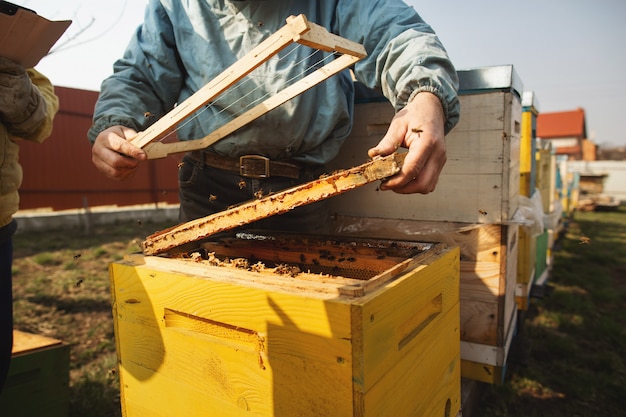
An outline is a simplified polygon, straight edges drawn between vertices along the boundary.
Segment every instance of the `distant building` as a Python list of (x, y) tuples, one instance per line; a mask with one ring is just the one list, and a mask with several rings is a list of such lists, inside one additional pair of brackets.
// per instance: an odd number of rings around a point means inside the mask
[(601, 147), (598, 151), (598, 160), (626, 161), (626, 147), (622, 146), (623, 147)]
[(567, 155), (569, 160), (584, 160), (589, 161), (597, 159), (597, 145), (588, 139), (584, 109), (579, 108), (575, 110), (549, 113), (540, 113), (537, 118), (537, 129), (536, 134), (538, 139), (546, 140), (552, 142), (552, 147), (557, 155)]

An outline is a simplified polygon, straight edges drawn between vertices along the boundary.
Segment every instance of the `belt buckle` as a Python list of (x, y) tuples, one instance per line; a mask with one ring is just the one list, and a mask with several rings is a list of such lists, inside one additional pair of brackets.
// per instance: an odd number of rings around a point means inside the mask
[[(240, 175), (244, 177), (253, 178), (266, 178), (270, 177), (270, 159), (259, 155), (245, 155), (240, 157)], [(258, 173), (248, 172), (252, 169), (247, 164), (248, 161), (252, 162), (255, 161), (261, 161), (264, 168), (264, 173)], [(256, 163), (255, 166), (259, 166)]]

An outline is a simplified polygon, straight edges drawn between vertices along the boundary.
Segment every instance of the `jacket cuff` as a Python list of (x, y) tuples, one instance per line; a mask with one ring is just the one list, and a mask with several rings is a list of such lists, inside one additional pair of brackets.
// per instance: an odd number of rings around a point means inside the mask
[(114, 126), (124, 126), (132, 129), (138, 132), (142, 129), (137, 125), (137, 124), (125, 117), (115, 116), (106, 116), (108, 117), (103, 117), (95, 121), (92, 126), (89, 130), (87, 135), (89, 140), (92, 144), (94, 143), (98, 134), (107, 129)]
[[(411, 102), (420, 92), (428, 92), (433, 94), (438, 97), (443, 109), (445, 121), (444, 126), (444, 133), (447, 135), (454, 127), (458, 123), (459, 117), (456, 111), (450, 111), (449, 103), (441, 89), (433, 85), (422, 85), (413, 91), (408, 98), (407, 103)], [(458, 107), (458, 97), (456, 97), (453, 103), (453, 105)]]

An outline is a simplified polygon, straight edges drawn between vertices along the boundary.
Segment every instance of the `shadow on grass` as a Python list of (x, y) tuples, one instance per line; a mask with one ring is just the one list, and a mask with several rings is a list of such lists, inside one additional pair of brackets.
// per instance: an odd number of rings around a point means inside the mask
[(117, 417), (121, 416), (119, 387), (109, 381), (101, 381), (92, 379), (87, 377), (83, 377), (74, 383), (70, 388), (70, 407), (69, 417)]
[(42, 294), (37, 294), (27, 297), (27, 300), (32, 303), (48, 307), (53, 307), (57, 310), (67, 313), (86, 313), (103, 312), (107, 313), (111, 311), (111, 303), (107, 300), (89, 297), (85, 297), (73, 298)]

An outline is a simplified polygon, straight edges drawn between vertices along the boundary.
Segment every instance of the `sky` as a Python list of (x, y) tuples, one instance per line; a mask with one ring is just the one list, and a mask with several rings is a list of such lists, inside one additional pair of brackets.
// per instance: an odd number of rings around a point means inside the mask
[[(626, 0), (526, 0), (522, 1), (492, 0), (463, 0), (429, 1), (407, 0), (430, 25), (441, 39), (457, 69), (466, 69), (502, 65), (513, 65), (527, 92), (532, 90), (538, 102), (539, 111), (544, 113), (572, 110), (579, 108), (585, 109), (588, 137), (603, 147), (626, 146), (626, 131), (623, 126), (626, 119), (626, 36)], [(147, 0), (109, 0), (105, 2), (81, 0), (12, 0), (12, 2), (33, 9), (49, 20), (74, 20), (66, 33), (37, 67), (50, 78), (55, 85), (98, 91), (102, 80), (111, 73), (113, 62), (122, 55), (130, 37), (143, 18), (143, 13)]]

